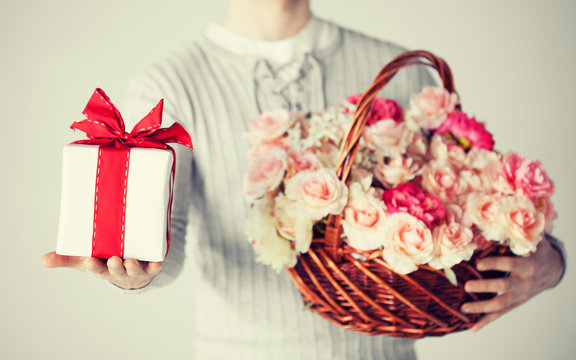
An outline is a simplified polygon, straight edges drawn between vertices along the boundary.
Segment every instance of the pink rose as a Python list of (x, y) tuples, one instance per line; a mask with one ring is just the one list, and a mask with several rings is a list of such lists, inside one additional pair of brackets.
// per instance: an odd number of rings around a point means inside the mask
[(360, 183), (352, 183), (350, 187), (350, 199), (344, 210), (344, 216), (342, 220), (342, 224), (343, 232), (346, 236), (348, 244), (356, 249), (365, 250), (373, 250), (382, 247), (384, 243), (384, 236), (383, 232), (386, 213), (383, 203), (369, 193), (363, 191)]
[(411, 144), (414, 133), (405, 127), (404, 123), (397, 123), (394, 121), (389, 119), (380, 121), (371, 126), (365, 127), (363, 133), (364, 139), (366, 140), (368, 147), (374, 149), (383, 156), (398, 156), (403, 155), (406, 151), (407, 147)]
[(510, 196), (503, 199), (503, 208), (507, 233), (509, 240), (509, 245), (512, 252), (518, 255), (525, 255), (536, 250), (538, 243), (542, 239), (545, 225), (544, 215), (536, 210), (531, 200), (523, 196)]
[(298, 207), (297, 209), (300, 215), (318, 221), (329, 214), (337, 214), (341, 212), (346, 204), (348, 193), (348, 187), (338, 179), (334, 171), (326, 169), (319, 169), (317, 170), (305, 170), (285, 181), (285, 194), (290, 200), (295, 201)]
[[(382, 120), (391, 119), (398, 123), (402, 122), (403, 118), (402, 109), (396, 101), (379, 97), (375, 97), (372, 102), (371, 107), (366, 120), (366, 126), (372, 125)], [(362, 95), (360, 94), (348, 96), (345, 101), (353, 105), (356, 105)]]
[(306, 170), (314, 170), (320, 167), (320, 161), (316, 155), (311, 151), (306, 151), (302, 153), (297, 152), (293, 151), (289, 151), (288, 156), (288, 171), (286, 177), (289, 178), (293, 176), (297, 173)]
[(409, 157), (398, 156), (387, 159), (381, 158), (374, 168), (374, 176), (386, 187), (393, 187), (411, 180), (414, 179), (419, 172), (421, 164), (413, 158)]
[(287, 167), (287, 158), (286, 153), (283, 149), (277, 148), (273, 148), (267, 153), (259, 157), (254, 159), (251, 163), (245, 179), (245, 193), (248, 198), (253, 199), (259, 198), (272, 191), (276, 190), (284, 178)]
[(437, 128), (446, 118), (447, 114), (454, 111), (455, 107), (458, 102), (458, 98), (456, 94), (450, 93), (443, 88), (435, 87), (424, 87), (420, 93), (413, 94), (410, 99), (410, 108), (408, 112), (408, 121), (415, 123), (418, 128), (431, 129)]
[(502, 164), (502, 168), (503, 176), (511, 187), (515, 189), (517, 194), (523, 194), (533, 200), (545, 197), (550, 197), (554, 191), (554, 184), (547, 175), (541, 163), (533, 161), (511, 151), (503, 157)]
[(439, 269), (450, 268), (459, 263), (470, 259), (477, 245), (473, 241), (473, 233), (470, 228), (464, 226), (458, 223), (450, 223), (448, 224), (443, 224), (435, 228), (433, 232), (433, 238), (435, 245), (435, 254), (434, 259), (429, 262), (430, 266)]
[(435, 131), (435, 133), (447, 136), (451, 136), (466, 148), (474, 147), (492, 150), (494, 145), (494, 141), (491, 133), (486, 130), (484, 124), (479, 122), (474, 118), (468, 117), (468, 115), (459, 111), (448, 114), (446, 119)]
[(259, 142), (254, 144), (251, 149), (248, 156), (252, 159), (261, 157), (265, 155), (274, 149), (278, 148), (286, 150), (290, 148), (286, 143), (284, 138), (278, 138), (268, 142)]
[(465, 179), (461, 178), (458, 171), (451, 165), (447, 163), (440, 163), (437, 161), (433, 161), (428, 163), (423, 167), (422, 182), (423, 189), (437, 197), (444, 202), (457, 203), (468, 190), (468, 184)]
[(277, 109), (262, 113), (261, 115), (249, 122), (249, 132), (248, 136), (252, 139), (263, 141), (271, 141), (280, 137), (292, 126), (296, 118), (296, 115), (282, 109)]
[(431, 232), (424, 222), (407, 213), (399, 212), (388, 216), (385, 220), (385, 242), (383, 252), (383, 257), (392, 267), (397, 272), (403, 274), (407, 274), (417, 269), (417, 265), (429, 262), (433, 257), (434, 249), (434, 245)]
[(445, 209), (439, 199), (430, 194), (426, 194), (419, 188), (411, 183), (407, 183), (384, 191), (382, 198), (386, 205), (388, 213), (392, 214), (399, 212), (405, 212), (410, 214), (422, 221), (429, 227), (434, 223), (445, 217)]

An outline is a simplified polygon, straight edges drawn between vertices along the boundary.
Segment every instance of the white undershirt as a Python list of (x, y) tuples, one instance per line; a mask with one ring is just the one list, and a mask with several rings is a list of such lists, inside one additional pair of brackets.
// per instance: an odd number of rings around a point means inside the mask
[(302, 30), (297, 34), (290, 38), (274, 41), (258, 40), (245, 37), (235, 33), (216, 23), (210, 23), (207, 28), (205, 34), (209, 40), (230, 51), (237, 54), (250, 55), (266, 59), (276, 66), (284, 64), (307, 53), (324, 49), (334, 43), (338, 37), (338, 32), (337, 27), (330, 23), (322, 21), (312, 16)]

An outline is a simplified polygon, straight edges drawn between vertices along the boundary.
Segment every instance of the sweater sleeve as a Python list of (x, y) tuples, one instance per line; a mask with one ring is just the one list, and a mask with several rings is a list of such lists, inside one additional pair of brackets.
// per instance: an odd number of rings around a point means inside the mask
[[(192, 161), (192, 150), (176, 144), (174, 148), (176, 155), (176, 169), (171, 222), (171, 238), (168, 254), (164, 260), (162, 270), (145, 288), (129, 290), (113, 287), (126, 294), (138, 294), (169, 284), (181, 273), (185, 257), (186, 233), (189, 216), (191, 183)], [(166, 99), (163, 114), (162, 127), (167, 127), (176, 121), (182, 124), (188, 130), (189, 126), (180, 120), (178, 109), (175, 101), (170, 101), (168, 91), (161, 88), (151, 75), (141, 75), (133, 80), (129, 85), (126, 93), (124, 106), (122, 107), (127, 127), (130, 128), (163, 98)]]

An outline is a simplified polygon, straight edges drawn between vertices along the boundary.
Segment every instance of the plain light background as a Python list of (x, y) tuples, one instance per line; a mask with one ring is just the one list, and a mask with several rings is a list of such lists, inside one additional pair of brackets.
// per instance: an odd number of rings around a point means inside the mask
[[(192, 344), (190, 325), (194, 296), (189, 283), (193, 280), (188, 266), (172, 286), (140, 296), (123, 296), (95, 278), (69, 269), (42, 269), (39, 257), (55, 247), (59, 206), (62, 146), (75, 138), (68, 125), (82, 118), (81, 112), (95, 87), (102, 87), (120, 107), (127, 81), (143, 68), (186, 43), (210, 22), (221, 19), (226, 1), (165, 0), (159, 1), (22, 0), (0, 2), (0, 94), (2, 175), (1, 180), (0, 246), (2, 277), (0, 295), (0, 358), (5, 359), (188, 359)], [(543, 163), (556, 183), (555, 205), (559, 214), (554, 234), (565, 241), (570, 266), (562, 285), (540, 295), (476, 334), (468, 332), (420, 341), (417, 348), (421, 360), (573, 359), (576, 349), (573, 325), (576, 321), (576, 290), (574, 272), (575, 247), (576, 181), (574, 137), (576, 133), (576, 55), (575, 26), (576, 3), (572, 0), (486, 0), (482, 1), (368, 0), (344, 1), (312, 0), (313, 11), (318, 15), (378, 37), (389, 39), (408, 47), (428, 49), (445, 58), (452, 67), (464, 109), (486, 122), (500, 151), (515, 150)]]

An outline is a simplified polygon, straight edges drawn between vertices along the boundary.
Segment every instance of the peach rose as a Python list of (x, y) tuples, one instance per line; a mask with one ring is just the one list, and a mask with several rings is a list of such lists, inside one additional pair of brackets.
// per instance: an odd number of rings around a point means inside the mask
[(553, 221), (557, 219), (557, 214), (555, 210), (552, 201), (548, 196), (537, 201), (535, 204), (536, 209), (540, 212), (544, 214), (546, 223), (545, 228), (545, 232), (551, 233), (553, 229)]
[(317, 170), (306, 170), (298, 173), (293, 177), (285, 181), (285, 192), (287, 197), (297, 203), (300, 214), (313, 220), (319, 220), (330, 214), (339, 214), (347, 203), (348, 189), (345, 184), (340, 181), (333, 170), (323, 169)]
[(451, 165), (447, 163), (441, 163), (437, 161), (428, 162), (423, 168), (422, 183), (424, 190), (438, 197), (441, 201), (451, 203), (456, 202), (468, 191), (468, 183), (459, 176), (459, 172)]
[(287, 156), (285, 150), (278, 148), (273, 148), (265, 154), (259, 157), (254, 159), (251, 163), (245, 179), (245, 193), (248, 198), (253, 199), (259, 198), (270, 192), (275, 191), (281, 183), (285, 175), (287, 167)]
[(502, 196), (498, 194), (472, 194), (468, 197), (467, 208), (464, 217), (466, 221), (474, 224), (479, 228), (482, 233), (483, 237), (489, 240), (500, 242), (504, 241), (506, 237), (505, 229), (502, 206)]
[(506, 228), (509, 241), (509, 245), (512, 252), (518, 255), (525, 255), (536, 250), (538, 244), (543, 237), (545, 222), (544, 214), (540, 213), (535, 209), (534, 205), (530, 199), (524, 196), (512, 196), (503, 198), (503, 210)]
[(496, 152), (484, 149), (478, 148), (473, 148), (468, 151), (466, 159), (466, 167), (478, 170), (482, 170), (489, 164), (500, 160), (500, 155)]
[(384, 243), (383, 225), (386, 214), (383, 203), (368, 192), (363, 192), (361, 184), (355, 182), (350, 185), (350, 199), (344, 210), (344, 216), (342, 222), (343, 231), (347, 238), (349, 245), (357, 249), (364, 250), (373, 250), (382, 247)]
[(429, 146), (427, 137), (423, 134), (418, 131), (413, 133), (412, 140), (406, 151), (406, 154), (412, 157), (423, 158), (427, 157), (428, 153), (428, 148)]
[(282, 136), (293, 124), (296, 118), (296, 115), (282, 109), (277, 109), (262, 113), (261, 115), (249, 122), (249, 132), (248, 134), (249, 138), (260, 141), (272, 141)]
[(477, 245), (473, 241), (473, 233), (470, 228), (464, 226), (458, 223), (447, 223), (439, 226), (435, 228), (432, 235), (435, 245), (435, 253), (434, 259), (429, 262), (429, 265), (438, 269), (450, 268), (462, 261), (466, 261), (470, 259)]
[(392, 267), (396, 271), (401, 274), (407, 274), (418, 269), (418, 265), (427, 263), (433, 258), (434, 252), (434, 245), (431, 232), (424, 222), (407, 213), (396, 213), (386, 216), (384, 234), (386, 239), (383, 251), (383, 257)]
[(414, 133), (405, 127), (404, 123), (397, 123), (394, 121), (389, 119), (380, 121), (371, 126), (364, 127), (363, 135), (369, 148), (374, 149), (382, 156), (399, 156), (405, 153), (408, 146), (411, 144)]
[(448, 113), (454, 111), (455, 107), (458, 102), (458, 98), (456, 94), (450, 93), (442, 87), (424, 87), (420, 93), (413, 94), (410, 99), (410, 106), (408, 112), (407, 120), (418, 128), (431, 129), (435, 129), (445, 120)]
[(398, 156), (388, 159), (386, 162), (384, 158), (381, 158), (374, 168), (374, 176), (386, 187), (392, 187), (408, 182), (416, 177), (420, 173), (421, 164), (413, 158), (409, 157)]
[(430, 151), (433, 157), (440, 162), (448, 162), (454, 166), (459, 169), (465, 165), (466, 161), (466, 153), (463, 148), (452, 140), (444, 138), (443, 136), (434, 135), (431, 142), (430, 147)]

